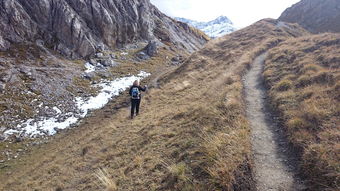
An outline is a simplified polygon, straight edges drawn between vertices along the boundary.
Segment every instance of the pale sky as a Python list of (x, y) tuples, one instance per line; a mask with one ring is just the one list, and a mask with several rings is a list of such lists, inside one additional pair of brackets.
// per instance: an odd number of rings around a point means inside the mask
[(238, 27), (244, 27), (264, 18), (278, 18), (285, 9), (300, 1), (301, 0), (151, 0), (152, 3), (158, 7), (161, 11), (169, 16), (174, 17), (182, 17), (198, 21), (209, 21), (214, 19), (222, 15), (226, 16)]

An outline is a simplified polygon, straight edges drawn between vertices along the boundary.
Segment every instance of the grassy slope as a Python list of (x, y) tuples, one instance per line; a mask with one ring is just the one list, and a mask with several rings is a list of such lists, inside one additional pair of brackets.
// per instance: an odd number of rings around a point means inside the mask
[(340, 94), (340, 34), (321, 34), (323, 35), (307, 36), (292, 40), (287, 41), (283, 43), (269, 52), (269, 58), (266, 62), (266, 66), (264, 74), (265, 79), (270, 88), (269, 93), (272, 105), (276, 108), (283, 119), (290, 141), (296, 146), (302, 149), (302, 160), (303, 172), (311, 179), (311, 183), (318, 189), (333, 188), (333, 189), (340, 188), (340, 168), (339, 164), (340, 158), (340, 102), (339, 98)]
[[(151, 89), (144, 98), (142, 107), (143, 113), (133, 121), (128, 120), (128, 108), (119, 109), (114, 115), (110, 116), (111, 107), (127, 100), (122, 96), (104, 110), (95, 112), (95, 116), (91, 117), (80, 127), (58, 135), (49, 143), (33, 149), (31, 153), (20, 160), (10, 163), (11, 167), (1, 171), (0, 177), (2, 182), (0, 189), (9, 190), (45, 190), (61, 188), (59, 190), (97, 190), (103, 188), (94, 175), (98, 169), (104, 168), (120, 190), (245, 190), (252, 189), (250, 130), (245, 117), (244, 106), (242, 99), (242, 75), (255, 56), (270, 47), (287, 38), (291, 37), (293, 33), (275, 26), (275, 21), (270, 20), (259, 22), (247, 28), (210, 42), (204, 49), (195, 53), (181, 66), (173, 72), (166, 74), (161, 81), (160, 89)], [(293, 36), (299, 35), (302, 30), (293, 34)]]

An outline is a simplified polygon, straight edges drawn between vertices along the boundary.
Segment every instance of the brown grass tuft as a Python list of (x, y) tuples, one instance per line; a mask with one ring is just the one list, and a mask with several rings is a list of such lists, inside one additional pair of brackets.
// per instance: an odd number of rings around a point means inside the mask
[(108, 173), (106, 169), (99, 169), (95, 174), (95, 175), (101, 183), (103, 185), (104, 185), (106, 191), (117, 191), (118, 189), (117, 185), (116, 184), (110, 177), (111, 177), (109, 173)]
[(284, 81), (280, 81), (277, 86), (276, 89), (279, 91), (286, 91), (290, 89), (291, 87), (292, 89), (292, 82), (289, 80), (282, 80)]

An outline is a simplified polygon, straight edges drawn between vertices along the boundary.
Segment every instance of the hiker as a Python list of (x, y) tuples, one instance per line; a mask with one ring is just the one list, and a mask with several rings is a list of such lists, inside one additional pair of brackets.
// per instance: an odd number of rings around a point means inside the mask
[(136, 109), (136, 117), (139, 113), (139, 109), (141, 100), (141, 91), (143, 91), (145, 92), (147, 88), (147, 85), (145, 85), (143, 89), (140, 85), (140, 84), (139, 80), (135, 80), (137, 81), (134, 81), (133, 85), (130, 89), (129, 93), (131, 97), (131, 118), (132, 120), (134, 116), (134, 112)]

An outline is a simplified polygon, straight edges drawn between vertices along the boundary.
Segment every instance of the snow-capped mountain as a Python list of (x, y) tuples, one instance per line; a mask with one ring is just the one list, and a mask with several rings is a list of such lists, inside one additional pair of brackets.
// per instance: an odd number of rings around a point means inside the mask
[(212, 38), (220, 37), (226, 34), (228, 34), (235, 31), (236, 29), (232, 21), (225, 16), (221, 16), (216, 19), (208, 22), (200, 22), (188, 19), (176, 17), (175, 19), (181, 22), (187, 23), (188, 24), (203, 31), (204, 32), (209, 36)]

